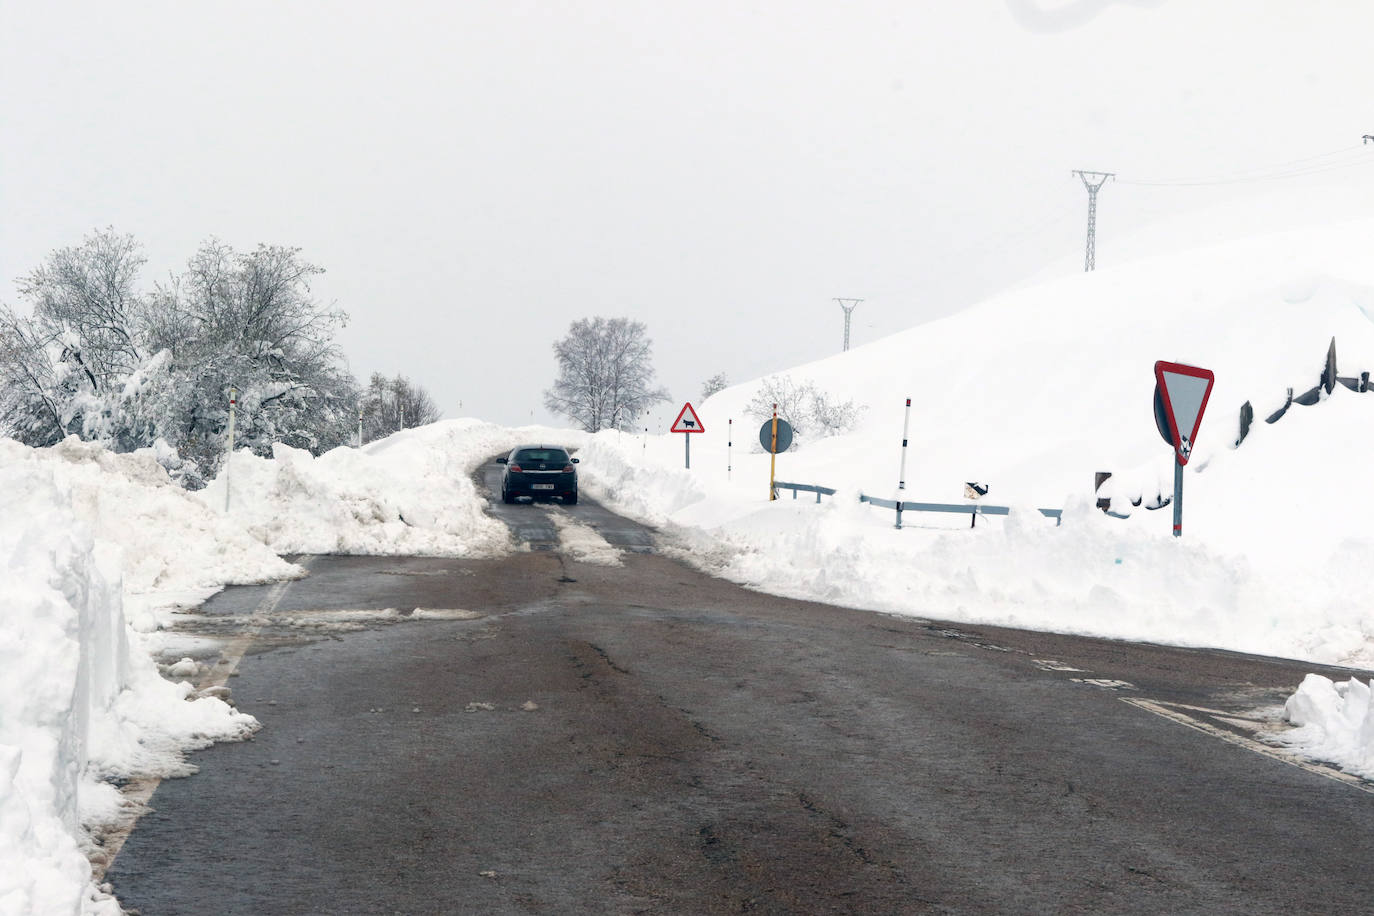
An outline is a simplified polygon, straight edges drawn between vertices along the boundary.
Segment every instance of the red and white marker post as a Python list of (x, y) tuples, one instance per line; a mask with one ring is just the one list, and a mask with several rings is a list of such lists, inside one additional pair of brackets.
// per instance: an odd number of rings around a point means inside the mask
[(901, 529), (902, 502), (905, 486), (905, 467), (907, 455), (909, 424), (911, 398), (906, 399), (901, 449), (902, 448), (900, 465), (895, 527)]
[(229, 512), (230, 506), (231, 476), (231, 468), (235, 434), (235, 420), (237, 397), (237, 389), (231, 387), (230, 392), (228, 427), (227, 436), (227, 449), (224, 467), (225, 481), (225, 512)]

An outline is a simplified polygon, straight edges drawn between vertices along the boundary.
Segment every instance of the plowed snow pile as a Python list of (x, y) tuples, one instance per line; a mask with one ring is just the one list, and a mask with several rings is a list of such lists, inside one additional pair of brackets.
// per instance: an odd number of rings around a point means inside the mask
[(230, 488), (228, 516), (278, 553), (438, 556), (496, 556), (512, 548), (507, 526), (484, 513), (485, 497), (478, 494), (470, 475), (480, 463), (517, 445), (553, 441), (572, 446), (582, 444), (583, 434), (537, 427), (514, 430), (469, 419), (443, 422), (399, 433), (359, 449), (337, 448), (317, 458), (305, 451), (277, 445), (272, 459), (261, 459), (243, 450), (235, 454), (229, 478), (223, 473), (199, 494), (207, 506), (224, 510), (226, 486)]
[(126, 601), (144, 630), (153, 630), (156, 596), (200, 594), (229, 582), (255, 582), (294, 575), (296, 569), (171, 483), (149, 454), (114, 455), (76, 441), (38, 451), (0, 440), (0, 682), (0, 884), (0, 913), (120, 913), (118, 906), (92, 886), (84, 827), (106, 824), (119, 817), (123, 802), (107, 779), (134, 776), (168, 776), (189, 773), (181, 752), (216, 741), (244, 737), (257, 727), (256, 721), (215, 698), (191, 698), (191, 687), (161, 678), (142, 635), (126, 623)]
[[(629, 440), (601, 433), (581, 452), (582, 466), (596, 493), (641, 519), (670, 526), (691, 546), (694, 562), (755, 588), (900, 613), (1233, 649), (1355, 665), (1374, 665), (1374, 531), (1369, 456), (1374, 453), (1374, 396), (1338, 385), (1312, 406), (1293, 405), (1272, 426), (1264, 420), (1318, 383), (1334, 337), (1339, 375), (1352, 378), (1374, 368), (1374, 222), (1359, 221), (1167, 255), (1003, 295), (982, 306), (785, 373), (861, 410), (854, 430), (824, 439), (800, 424), (799, 447), (777, 457), (778, 479), (838, 488), (818, 506), (809, 492), (768, 502), (769, 461), (756, 440), (761, 418), (745, 412), (760, 384), (737, 385), (696, 406), (706, 431), (693, 437), (691, 471), (683, 469), (682, 435)], [(1184, 538), (1171, 537), (1172, 510), (1143, 508), (1173, 495), (1173, 457), (1152, 420), (1153, 363), (1160, 358), (1213, 369), (1216, 383), (1185, 478)], [(899, 532), (892, 511), (859, 504), (859, 494), (897, 497), (905, 398), (912, 397), (903, 499), (965, 505), (965, 481), (991, 484), (983, 503), (1014, 507), (1007, 518), (940, 515), (907, 512)], [(1256, 419), (1238, 449), (1240, 407), (1248, 400)], [(1093, 508), (1097, 496), (1110, 497), (1117, 520)], [(1065, 509), (1062, 527), (1032, 510)], [(1098, 495), (1092, 487), (1098, 470), (1114, 474)]]

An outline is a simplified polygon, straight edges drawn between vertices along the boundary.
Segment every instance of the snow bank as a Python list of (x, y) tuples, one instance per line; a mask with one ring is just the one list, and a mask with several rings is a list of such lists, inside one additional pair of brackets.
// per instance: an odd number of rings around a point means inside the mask
[[(119, 794), (105, 779), (133, 775), (172, 775), (188, 771), (181, 752), (214, 740), (243, 737), (257, 722), (215, 699), (187, 700), (191, 688), (161, 679), (149, 655), (133, 645), (123, 612), (120, 571), (127, 554), (95, 533), (117, 521), (100, 513), (102, 499), (114, 505), (146, 486), (139, 481), (145, 468), (136, 457), (121, 463), (126, 474), (108, 472), (98, 455), (73, 446), (37, 451), (3, 441), (0, 450), (0, 601), (0, 859), (0, 913), (119, 913), (117, 904), (93, 888), (84, 827), (111, 822), (123, 807)], [(178, 565), (163, 539), (158, 561), (129, 564), (138, 574), (155, 580)], [(133, 544), (148, 533), (135, 518), (123, 532)]]
[[(761, 455), (737, 458), (732, 482), (724, 482), (724, 469), (712, 469), (715, 485), (698, 485), (704, 494), (697, 502), (672, 510), (683, 491), (681, 468), (630, 465), (639, 453), (616, 446), (613, 436), (601, 435), (580, 453), (588, 492), (673, 533), (684, 559), (711, 573), (763, 591), (869, 609), (943, 619), (1233, 650), (1343, 664), (1374, 663), (1374, 617), (1364, 602), (1374, 571), (1374, 544), (1357, 534), (1358, 520), (1321, 538), (1325, 558), (1304, 573), (1270, 570), (1261, 558), (1288, 549), (1308, 555), (1320, 552), (1304, 532), (1294, 529), (1278, 544), (1269, 539), (1255, 557), (1221, 549), (1244, 535), (1233, 531), (1214, 542), (1203, 534), (1204, 521), (1193, 521), (1184, 540), (1172, 538), (1169, 509), (1124, 520), (1109, 518), (1081, 496), (1069, 500), (1060, 527), (1025, 505), (1004, 519), (984, 517), (971, 529), (969, 517), (905, 513), (903, 530), (894, 529), (894, 513), (860, 503), (854, 481), (788, 471), (788, 476), (841, 489), (818, 505), (810, 494), (767, 501), (768, 459)], [(1207, 477), (1204, 473), (1188, 483), (1195, 505)], [(653, 492), (665, 499), (645, 509)], [(1257, 462), (1268, 457), (1257, 447), (1252, 454)], [(804, 450), (791, 463), (803, 464)], [(1243, 512), (1237, 524), (1251, 523)]]
[[(968, 311), (785, 373), (863, 407), (856, 429), (826, 440), (803, 435), (800, 449), (777, 456), (777, 478), (838, 488), (836, 498), (768, 501), (769, 458), (755, 441), (760, 419), (744, 413), (760, 381), (730, 387), (696, 407), (706, 431), (693, 437), (691, 471), (684, 469), (681, 436), (624, 437), (601, 433), (580, 453), (588, 492), (643, 520), (672, 529), (703, 568), (763, 590), (900, 613), (1188, 645), (1203, 645), (1350, 665), (1374, 665), (1374, 616), (1363, 601), (1374, 587), (1374, 488), (1363, 485), (1374, 448), (1374, 395), (1337, 388), (1314, 406), (1293, 405), (1273, 426), (1263, 422), (1287, 400), (1316, 386), (1333, 336), (1341, 376), (1374, 369), (1374, 278), (1366, 254), (1374, 244), (1374, 221), (1365, 220), (1177, 253), (1002, 295)], [(1152, 417), (1153, 363), (1161, 358), (1212, 368), (1218, 377), (1185, 481), (1184, 538), (1171, 537), (1171, 511), (1136, 508), (1172, 494), (1172, 450), (1159, 439)], [(969, 531), (970, 516), (906, 513), (903, 531), (893, 529), (894, 513), (859, 504), (858, 494), (897, 497), (905, 400), (913, 398), (903, 499), (962, 504), (966, 480), (992, 484), (984, 502), (1014, 507), (1008, 519), (984, 518)], [(1096, 471), (1114, 474), (1101, 493), (1125, 519), (1111, 519), (1093, 509)], [(1239, 409), (1249, 400), (1256, 419), (1239, 449)], [(1062, 528), (1034, 513), (1035, 507), (1066, 508)]]
[(522, 444), (552, 441), (576, 447), (586, 435), (541, 427), (510, 429), (464, 418), (406, 430), (358, 449), (337, 448), (317, 458), (304, 451), (277, 445), (272, 459), (262, 459), (242, 450), (233, 455), (231, 467), (197, 495), (208, 506), (222, 512), (229, 488), (229, 517), (279, 554), (352, 554), (432, 556), (495, 556), (512, 549), (508, 528), (484, 512), (485, 501), (472, 482), (472, 473), (484, 460)]
[(1371, 703), (1371, 685), (1355, 679), (1337, 683), (1321, 675), (1309, 674), (1285, 706), (1285, 719), (1297, 727), (1283, 736), (1285, 743), (1317, 759), (1334, 763), (1347, 772), (1374, 780), (1374, 707)]
[(32, 449), (10, 440), (0, 440), (0, 467), (25, 467), (51, 476), (78, 518), (89, 527), (98, 542), (119, 546), (127, 616), (137, 630), (146, 633), (156, 630), (166, 616), (159, 612), (166, 607), (197, 602), (227, 584), (258, 584), (301, 575), (302, 570), (286, 562), (237, 523), (209, 510), (197, 497), (171, 482), (151, 449), (128, 454), (114, 454), (97, 445), (70, 438), (49, 449)]

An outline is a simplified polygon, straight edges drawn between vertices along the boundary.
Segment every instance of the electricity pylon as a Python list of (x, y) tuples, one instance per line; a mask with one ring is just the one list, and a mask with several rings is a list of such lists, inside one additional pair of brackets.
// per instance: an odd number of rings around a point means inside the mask
[(1073, 174), (1078, 175), (1082, 180), (1089, 196), (1085, 261), (1085, 273), (1095, 270), (1095, 233), (1097, 192), (1109, 178), (1114, 177), (1114, 173), (1108, 173), (1074, 170)]
[(839, 303), (844, 312), (844, 328), (843, 351), (848, 351), (850, 342), (850, 328), (852, 311), (856, 308), (857, 304), (863, 301), (862, 299), (855, 299), (838, 298), (834, 299)]

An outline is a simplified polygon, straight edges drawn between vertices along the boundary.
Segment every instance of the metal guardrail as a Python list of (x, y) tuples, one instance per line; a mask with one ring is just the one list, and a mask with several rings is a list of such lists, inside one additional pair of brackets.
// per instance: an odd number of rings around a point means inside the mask
[[(1010, 514), (1010, 507), (978, 504), (947, 504), (889, 500), (870, 496), (860, 493), (860, 501), (881, 507), (895, 509), (897, 513), (897, 527), (901, 528), (901, 513), (905, 511), (918, 511), (970, 515), (974, 524), (978, 515), (997, 516), (1005, 516)], [(1045, 517), (1056, 519), (1056, 527), (1062, 524), (1062, 509), (1037, 509)]]
[(796, 500), (798, 491), (815, 492), (816, 496), (816, 502), (820, 503), (822, 494), (832, 496), (837, 492), (835, 489), (816, 485), (802, 484), (779, 481), (775, 481), (773, 485), (775, 489), (792, 489), (794, 500)]

